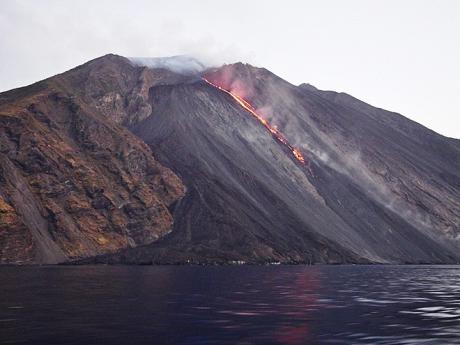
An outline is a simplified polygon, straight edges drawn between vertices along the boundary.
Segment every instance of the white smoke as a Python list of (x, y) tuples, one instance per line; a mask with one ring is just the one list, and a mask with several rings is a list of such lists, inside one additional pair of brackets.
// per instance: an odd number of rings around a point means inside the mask
[(128, 59), (134, 64), (138, 66), (144, 66), (150, 68), (161, 68), (166, 69), (172, 71), (176, 73), (187, 75), (193, 75), (198, 74), (208, 68), (213, 66), (208, 66), (203, 63), (196, 58), (185, 55), (177, 55), (179, 56), (165, 57), (157, 57), (153, 58), (145, 57), (129, 57)]

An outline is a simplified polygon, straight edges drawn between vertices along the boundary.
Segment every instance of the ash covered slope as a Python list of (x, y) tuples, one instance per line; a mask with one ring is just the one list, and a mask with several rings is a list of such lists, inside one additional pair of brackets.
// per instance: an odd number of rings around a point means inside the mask
[[(265, 70), (242, 64), (236, 64), (205, 72), (205, 77), (215, 84), (248, 100), (272, 125), (276, 125), (292, 145), (301, 149), (307, 165), (299, 164), (285, 147), (278, 142), (266, 128), (227, 93), (199, 80), (166, 81), (151, 88), (145, 100), (152, 110), (151, 114), (140, 121), (129, 122), (128, 127), (152, 147), (162, 162), (180, 175), (188, 188), (187, 195), (176, 205), (174, 230), (169, 236), (149, 246), (126, 251), (118, 255), (97, 259), (103, 262), (170, 262), (191, 260), (204, 261), (246, 260), (251, 261), (268, 260), (318, 262), (389, 262), (406, 263), (429, 262), (454, 262), (458, 261), (456, 234), (458, 230), (458, 141), (446, 139), (413, 123), (410, 136), (391, 119), (383, 120), (320, 95), (310, 88), (293, 86)], [(412, 143), (411, 135), (415, 135), (424, 146)], [(428, 158), (423, 151), (431, 147)], [(401, 121), (408, 126), (408, 120), (401, 117)]]
[(210, 72), (208, 78), (250, 101), (267, 120), (278, 128), (292, 144), (299, 148), (306, 158), (311, 162), (314, 178), (310, 179), (330, 208), (367, 241), (370, 246), (381, 256), (395, 262), (436, 261), (445, 253), (458, 253), (457, 239), (460, 227), (460, 141), (444, 137), (400, 115), (372, 107), (347, 95), (320, 91), (308, 85), (296, 87), (282, 80), (268, 71), (247, 65), (235, 64)]
[(373, 253), (360, 250), (365, 244), (353, 230), (326, 207), (323, 200), (308, 180), (308, 169), (297, 161), (256, 119), (251, 116), (228, 95), (201, 81), (192, 83), (152, 88), (150, 94), (153, 111), (152, 115), (137, 125), (131, 126), (131, 130), (148, 143), (158, 154), (159, 159), (182, 177), (187, 187), (187, 194), (176, 207), (174, 229), (166, 243), (181, 252), (183, 261), (189, 258), (203, 259), (261, 261), (265, 260), (331, 262), (357, 261), (362, 254), (363, 260), (380, 260)]
[[(131, 67), (125, 58), (109, 56), (93, 61), (66, 73), (24, 88), (14, 90), (0, 94), (0, 263), (56, 263), (115, 251), (124, 248), (152, 242), (170, 231), (173, 219), (167, 207), (183, 195), (183, 184), (173, 173), (155, 161), (148, 146), (124, 128), (106, 117), (104, 110), (91, 101), (103, 93), (108, 99), (114, 89), (127, 90), (136, 85), (141, 70)], [(142, 112), (133, 97), (133, 114)], [(111, 112), (115, 113), (119, 101), (114, 98)]]

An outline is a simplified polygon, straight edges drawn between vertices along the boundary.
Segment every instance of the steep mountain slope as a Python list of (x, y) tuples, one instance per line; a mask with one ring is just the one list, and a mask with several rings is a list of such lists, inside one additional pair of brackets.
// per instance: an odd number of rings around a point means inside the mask
[[(458, 140), (445, 138), (399, 115), (372, 107), (347, 95), (317, 90), (309, 85), (293, 86), (266, 70), (239, 63), (205, 71), (185, 68), (165, 69), (153, 60), (131, 60), (113, 55), (107, 55), (36, 85), (0, 95), (0, 118), (2, 122), (2, 157), (11, 171), (0, 182), (0, 245), (3, 261), (35, 261), (37, 237), (41, 239), (40, 253), (52, 253), (45, 261), (90, 257), (79, 262), (163, 263), (184, 262), (227, 262), (235, 259), (253, 262), (346, 262), (447, 263), (459, 261), (458, 233), (460, 229), (460, 144)], [(44, 162), (52, 162), (45, 171), (27, 171), (37, 160), (21, 161), (29, 144), (18, 150), (17, 143), (29, 138), (44, 144), (38, 146)], [(92, 206), (102, 193), (90, 194), (82, 181), (91, 180), (93, 185), (102, 185), (103, 195), (112, 205), (102, 209)], [(67, 155), (91, 168), (92, 172), (62, 168)], [(165, 166), (174, 171), (186, 187), (186, 193), (178, 178), (154, 160), (151, 153)], [(58, 194), (45, 194), (52, 186), (63, 188)], [(19, 114), (24, 118), (15, 127), (11, 121)], [(59, 214), (63, 219), (57, 224), (49, 214)], [(49, 181), (53, 181), (37, 188), (34, 181)], [(161, 60), (161, 65), (169, 68), (168, 61)], [(66, 189), (67, 180), (72, 181), (72, 188)], [(27, 204), (41, 205), (25, 210)], [(100, 233), (106, 238), (98, 244)], [(121, 126), (136, 134), (138, 140)], [(124, 206), (127, 199), (134, 207)], [(59, 205), (58, 213), (50, 205)], [(122, 218), (115, 226), (112, 220)]]
[(0, 263), (54, 263), (111, 252), (124, 248), (152, 242), (170, 231), (173, 220), (167, 207), (183, 195), (184, 188), (180, 180), (170, 171), (155, 161), (149, 148), (127, 130), (106, 118), (97, 108), (91, 106), (79, 97), (78, 93), (63, 86), (59, 76), (23, 89), (14, 90), (0, 94)]
[[(349, 96), (345, 97), (331, 92), (323, 92), (307, 86), (295, 87), (265, 70), (237, 64), (225, 67), (209, 74), (209, 78), (225, 88), (241, 94), (259, 109), (265, 118), (279, 129), (293, 145), (297, 146), (314, 164), (317, 178), (312, 180), (314, 185), (319, 188), (329, 207), (382, 250), (387, 255), (396, 249), (395, 258), (407, 251), (412, 252), (418, 244), (420, 235), (449, 248), (456, 253), (458, 231), (460, 227), (459, 179), (460, 157), (460, 141), (443, 137), (399, 115), (374, 108)], [(421, 251), (427, 253), (436, 252), (434, 248), (420, 243)], [(324, 175), (324, 169), (330, 170)]]

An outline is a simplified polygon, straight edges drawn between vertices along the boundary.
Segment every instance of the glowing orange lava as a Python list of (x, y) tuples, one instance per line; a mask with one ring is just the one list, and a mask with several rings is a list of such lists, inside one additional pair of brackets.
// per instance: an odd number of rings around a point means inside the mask
[(267, 120), (257, 113), (254, 107), (248, 102), (239, 96), (213, 83), (205, 78), (202, 78), (205, 82), (214, 87), (226, 93), (232, 97), (238, 104), (252, 115), (260, 122), (264, 125), (264, 126), (277, 140), (288, 148), (293, 155), (296, 160), (302, 164), (305, 164), (305, 160), (299, 149), (292, 146), (277, 128), (270, 125)]

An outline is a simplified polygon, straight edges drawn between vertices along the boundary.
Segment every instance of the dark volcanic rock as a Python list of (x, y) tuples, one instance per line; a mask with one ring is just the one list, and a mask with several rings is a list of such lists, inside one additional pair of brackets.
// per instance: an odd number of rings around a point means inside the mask
[(320, 91), (310, 85), (293, 86), (264, 69), (258, 69), (248, 65), (234, 64), (209, 73), (208, 77), (228, 89), (241, 93), (274, 125), (285, 135), (289, 142), (300, 149), (311, 165), (314, 177), (310, 180), (329, 207), (367, 241), (366, 247), (372, 247), (378, 255), (391, 262), (413, 262), (415, 257), (420, 261), (433, 262), (454, 259), (458, 254), (457, 236), (460, 229), (460, 196), (457, 182), (460, 175), (460, 141), (444, 137), (398, 114), (375, 108), (348, 95), (331, 92)]
[[(397, 114), (375, 108), (345, 94), (321, 91), (310, 85), (293, 86), (266, 70), (239, 63), (204, 72), (207, 79), (247, 100), (304, 155), (305, 165), (296, 160), (287, 146), (280, 143), (263, 125), (228, 94), (192, 75), (183, 76), (164, 69), (153, 69), (135, 65), (125, 58), (108, 55), (37, 84), (0, 95), (0, 158), (2, 162), (0, 174), (0, 244), (2, 261), (47, 262), (86, 258), (82, 262), (137, 263), (225, 263), (230, 261), (265, 262), (449, 263), (459, 261), (457, 237), (460, 230), (460, 141), (443, 137)], [(186, 186), (186, 194), (179, 178), (152, 158), (152, 152), (159, 161), (177, 174)]]

